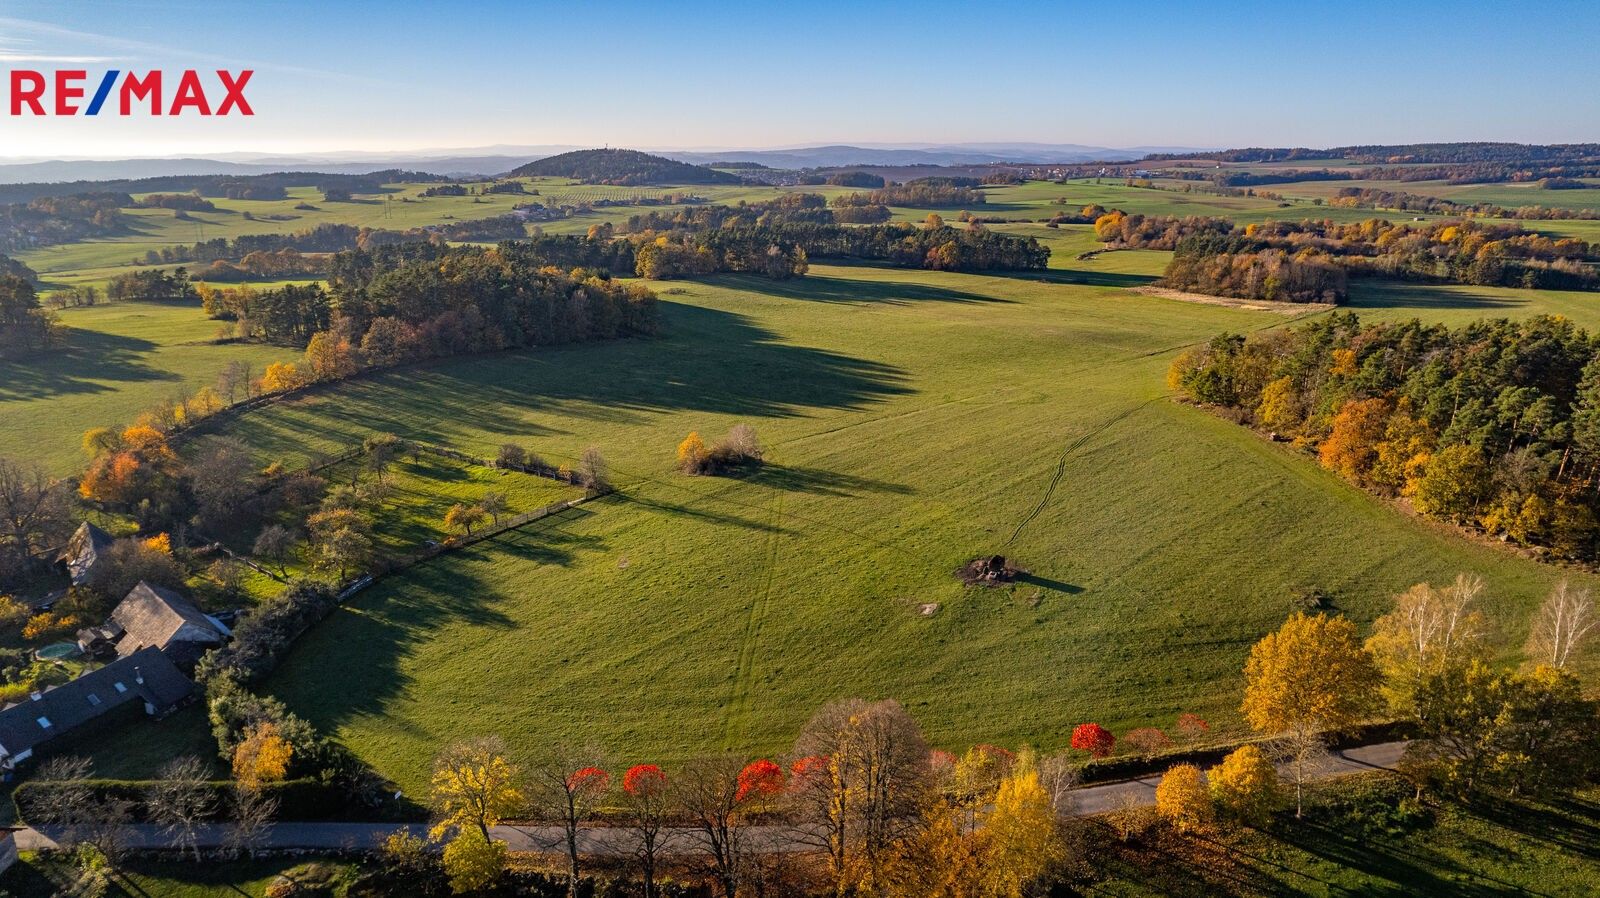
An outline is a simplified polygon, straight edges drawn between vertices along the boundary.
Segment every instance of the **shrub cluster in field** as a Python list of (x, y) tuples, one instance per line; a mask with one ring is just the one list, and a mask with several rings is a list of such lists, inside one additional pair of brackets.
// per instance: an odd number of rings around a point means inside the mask
[(1363, 325), (1353, 314), (1340, 314), (1296, 328), (1246, 338), (1227, 334), (1174, 360), (1168, 383), (1194, 400), (1237, 410), (1246, 420), (1315, 447), (1323, 465), (1359, 485), (1384, 495), (1403, 497), (1428, 516), (1475, 527), (1519, 544), (1547, 548), (1566, 558), (1589, 561), (1600, 557), (1600, 499), (1593, 486), (1600, 477), (1600, 352), (1594, 337), (1561, 318), (1539, 317), (1520, 322), (1483, 322), (1454, 329), (1418, 322)]
[(698, 432), (691, 432), (679, 445), (676, 452), (677, 467), (684, 473), (694, 475), (714, 475), (727, 472), (740, 467), (758, 464), (763, 460), (763, 452), (754, 429), (748, 425), (741, 424), (733, 427), (725, 438), (708, 448)]

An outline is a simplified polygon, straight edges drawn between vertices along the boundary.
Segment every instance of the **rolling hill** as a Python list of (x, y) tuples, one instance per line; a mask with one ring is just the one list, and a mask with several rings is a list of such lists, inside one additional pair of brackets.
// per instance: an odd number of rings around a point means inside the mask
[(592, 149), (570, 152), (530, 162), (511, 171), (508, 176), (517, 177), (541, 176), (571, 178), (589, 183), (622, 185), (626, 186), (680, 184), (740, 184), (741, 179), (731, 174), (633, 150), (617, 149)]

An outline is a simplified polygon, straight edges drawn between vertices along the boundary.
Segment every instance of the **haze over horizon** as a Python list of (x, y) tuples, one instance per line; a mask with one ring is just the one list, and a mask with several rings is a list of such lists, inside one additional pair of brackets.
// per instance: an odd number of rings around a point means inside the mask
[[(1600, 139), (1600, 77), (1591, 7), (1573, 1), (1532, 4), (1512, 23), (1488, 9), (1433, 2), (1396, 5), (1361, 1), (1323, 10), (1245, 2), (1226, 12), (1194, 3), (1131, 11), (1081, 3), (1018, 2), (996, 13), (952, 2), (851, 4), (822, 0), (747, 16), (740, 5), (720, 3), (586, 5), (492, 2), (449, 10), (408, 0), (374, 9), (294, 0), (251, 4), (161, 0), (132, 4), (0, 0), (0, 68), (108, 70), (252, 68), (251, 117), (6, 117), (4, 154), (10, 159), (113, 158), (226, 154), (411, 153), (505, 146), (623, 146), (674, 150), (1012, 142), (1124, 147), (1322, 146), (1474, 140), (1565, 144)], [(1372, 103), (1390, 71), (1435, 73), (1405, 80), (1403, 102)], [(1516, 78), (1473, 78), (1467, 61), (1517, 60)], [(734, 115), (707, 115), (711, 98)]]

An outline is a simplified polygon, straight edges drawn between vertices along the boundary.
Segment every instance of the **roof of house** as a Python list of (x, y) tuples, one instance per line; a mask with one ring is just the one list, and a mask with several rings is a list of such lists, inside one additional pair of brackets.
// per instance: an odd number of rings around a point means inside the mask
[(66, 563), (73, 585), (80, 585), (92, 578), (95, 566), (114, 542), (114, 538), (105, 531), (86, 520), (74, 533), (58, 556), (57, 561)]
[(201, 646), (222, 645), (225, 633), (218, 625), (187, 600), (172, 591), (141, 581), (111, 613), (110, 621), (124, 633), (117, 644), (118, 654), (125, 657), (143, 648), (152, 647), (165, 650), (179, 643)]
[(35, 693), (35, 697), (0, 709), (0, 755), (14, 756), (42, 744), (130, 702), (143, 700), (160, 714), (176, 706), (190, 695), (195, 687), (162, 652), (154, 648), (147, 648), (83, 675), (65, 684)]

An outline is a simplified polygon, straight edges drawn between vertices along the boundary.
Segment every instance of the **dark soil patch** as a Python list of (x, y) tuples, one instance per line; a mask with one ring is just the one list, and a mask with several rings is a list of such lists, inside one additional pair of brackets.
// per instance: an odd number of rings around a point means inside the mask
[(975, 558), (956, 572), (956, 576), (969, 586), (994, 586), (1013, 582), (1028, 572), (1004, 556), (992, 555)]

